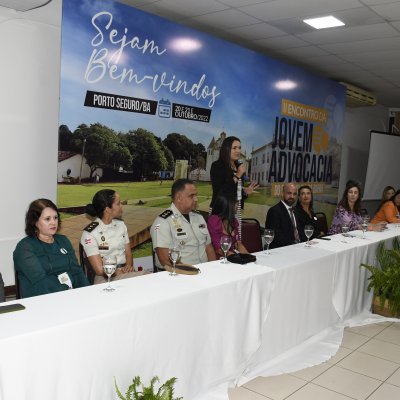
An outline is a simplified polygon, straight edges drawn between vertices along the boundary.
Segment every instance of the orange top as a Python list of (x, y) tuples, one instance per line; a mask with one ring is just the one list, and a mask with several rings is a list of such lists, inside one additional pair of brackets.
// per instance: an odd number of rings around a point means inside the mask
[(388, 201), (383, 204), (374, 217), (371, 221), (372, 224), (374, 224), (382, 222), (394, 223), (395, 222), (400, 222), (400, 219), (396, 217), (399, 213), (399, 211), (396, 206), (392, 201)]

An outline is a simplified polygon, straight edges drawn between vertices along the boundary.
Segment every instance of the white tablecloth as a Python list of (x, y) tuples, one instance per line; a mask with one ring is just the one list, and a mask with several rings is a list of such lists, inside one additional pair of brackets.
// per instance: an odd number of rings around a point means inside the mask
[(346, 243), (343, 243), (343, 236), (339, 234), (331, 236), (331, 241), (317, 240), (319, 248), (335, 253), (335, 266), (334, 285), (333, 302), (336, 310), (342, 320), (349, 320), (358, 315), (369, 311), (374, 293), (367, 291), (369, 272), (364, 268), (360, 268), (360, 263), (376, 264), (376, 251), (380, 242), (383, 241), (386, 247), (391, 247), (393, 238), (400, 235), (400, 228), (395, 224), (389, 224), (387, 230), (380, 232), (371, 231), (367, 232), (364, 240), (362, 231), (354, 231), (350, 232), (351, 237), (346, 237)]
[(305, 247), (303, 243), (283, 248), (274, 249), (269, 256), (258, 254), (257, 263), (270, 267), (276, 271), (276, 283), (271, 299), (270, 313), (263, 328), (262, 344), (238, 383), (243, 383), (259, 375), (266, 376), (290, 372), (323, 362), (335, 354), (341, 342), (344, 327), (359, 324), (378, 322), (381, 318), (370, 313), (373, 292), (367, 292), (369, 272), (364, 268), (360, 268), (361, 263), (375, 263), (376, 250), (380, 242), (384, 242), (386, 247), (391, 247), (393, 238), (400, 234), (400, 228), (396, 225), (389, 225), (385, 232), (367, 232), (364, 240), (361, 231), (353, 231), (343, 244), (343, 235), (332, 235), (329, 240), (314, 240), (311, 248)]
[(369, 311), (371, 296), (365, 292), (367, 272), (359, 267), (361, 262), (373, 262), (378, 243), (383, 240), (390, 246), (393, 237), (399, 235), (400, 228), (394, 226), (384, 233), (368, 232), (367, 239), (349, 238), (346, 244), (340, 242), (341, 235), (333, 236), (330, 241), (317, 240), (310, 250), (302, 244), (272, 250), (272, 255), (257, 254), (257, 262), (243, 266), (231, 264), (223, 265), (218, 261), (201, 265), (202, 275), (170, 277), (167, 272), (114, 282), (117, 289), (114, 293), (104, 293), (101, 285), (22, 300), (27, 310), (0, 315), (0, 400), (41, 400), (46, 399), (69, 400), (105, 400), (116, 399), (113, 383), (114, 376), (124, 392), (134, 376), (139, 375), (146, 384), (155, 374), (163, 381), (174, 376), (178, 378), (176, 394), (188, 400), (199, 399), (212, 400), (211, 391), (220, 385), (227, 400), (226, 387), (234, 382), (242, 383), (255, 376), (274, 374), (316, 364), (332, 356), (339, 346), (344, 326)]
[(108, 400), (116, 398), (113, 386), (114, 376), (123, 392), (137, 374), (147, 383), (155, 374), (163, 381), (173, 376), (177, 377), (176, 394), (190, 399), (222, 382), (236, 379), (246, 367), (248, 360), (260, 346), (262, 330), (274, 281), (275, 272), (266, 267), (243, 267), (239, 265), (225, 265), (215, 262), (201, 265), (201, 275), (170, 277), (166, 272), (115, 282), (116, 291), (112, 293), (102, 292), (102, 285), (21, 300), (27, 310), (0, 315), (0, 400), (41, 400), (45, 399), (70, 400)]

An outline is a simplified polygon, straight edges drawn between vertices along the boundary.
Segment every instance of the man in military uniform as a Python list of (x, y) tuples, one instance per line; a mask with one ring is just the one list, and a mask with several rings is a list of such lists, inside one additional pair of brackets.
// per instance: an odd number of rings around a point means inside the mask
[(172, 185), (172, 203), (170, 207), (159, 215), (152, 224), (151, 230), (151, 234), (155, 256), (156, 266), (162, 269), (165, 264), (171, 264), (169, 257), (169, 248), (179, 245), (181, 249), (181, 254), (180, 263), (197, 264), (217, 259), (211, 241), (210, 235), (207, 228), (207, 224), (201, 214), (195, 211), (197, 200), (197, 190), (192, 180), (186, 179), (179, 179)]

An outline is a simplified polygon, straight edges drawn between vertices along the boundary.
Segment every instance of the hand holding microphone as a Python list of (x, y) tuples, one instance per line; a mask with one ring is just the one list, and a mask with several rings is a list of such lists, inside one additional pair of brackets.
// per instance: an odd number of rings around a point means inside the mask
[[(246, 170), (242, 160), (238, 160), (238, 165), (236, 175), (240, 178), (242, 177), (245, 181), (246, 179), (246, 175), (245, 177), (246, 171)], [(254, 192), (254, 190), (258, 188), (260, 186), (256, 181), (252, 181), (248, 187), (244, 188), (243, 187), (244, 192), (248, 195)]]
[(236, 176), (239, 178), (244, 178), (245, 180), (246, 169), (244, 164), (242, 160), (240, 158), (237, 162), (237, 167)]

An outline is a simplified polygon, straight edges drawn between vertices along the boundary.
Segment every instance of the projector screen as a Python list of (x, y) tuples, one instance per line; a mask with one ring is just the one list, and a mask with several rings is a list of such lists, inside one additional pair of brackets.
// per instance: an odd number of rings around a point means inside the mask
[(391, 134), (371, 131), (369, 155), (368, 162), (363, 199), (366, 200), (378, 200), (381, 198), (384, 187), (389, 185), (394, 187), (396, 190), (400, 188), (400, 170), (399, 166), (400, 150), (400, 136)]

